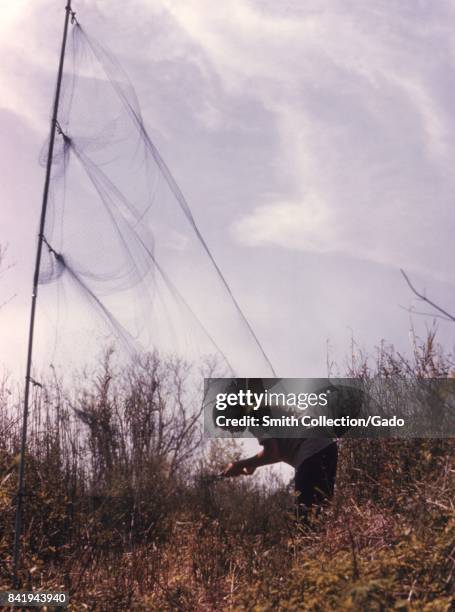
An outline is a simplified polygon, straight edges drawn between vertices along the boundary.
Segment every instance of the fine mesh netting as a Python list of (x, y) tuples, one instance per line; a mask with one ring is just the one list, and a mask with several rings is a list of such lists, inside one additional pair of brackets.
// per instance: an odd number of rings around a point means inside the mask
[(53, 360), (61, 349), (87, 356), (106, 342), (114, 343), (128, 352), (159, 350), (192, 360), (214, 354), (229, 375), (274, 376), (273, 368), (251, 326), (233, 295), (200, 231), (186, 200), (147, 132), (134, 88), (116, 58), (75, 23), (68, 44), (52, 170), (51, 186), (40, 280), (48, 322), (53, 328)]

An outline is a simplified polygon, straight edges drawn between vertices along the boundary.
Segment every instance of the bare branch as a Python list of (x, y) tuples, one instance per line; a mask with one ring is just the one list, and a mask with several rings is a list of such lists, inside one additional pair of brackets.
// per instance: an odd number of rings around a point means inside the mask
[(414, 294), (420, 299), (447, 317), (451, 321), (455, 322), (455, 317), (449, 313), (441, 307), (436, 304), (424, 295), (417, 291), (411, 282), (409, 278), (402, 268), (400, 271), (409, 287)]
[(399, 305), (399, 307), (407, 312), (412, 315), (413, 314), (424, 316), (432, 317), (436, 319), (440, 319), (444, 321), (450, 321), (453, 319), (448, 318), (448, 317), (441, 314), (438, 314), (434, 313), (415, 310), (413, 307), (406, 307), (402, 305)]

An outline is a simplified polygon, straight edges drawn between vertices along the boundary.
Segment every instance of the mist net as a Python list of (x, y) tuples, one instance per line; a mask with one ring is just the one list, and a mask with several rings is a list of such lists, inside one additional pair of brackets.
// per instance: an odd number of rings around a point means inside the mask
[(108, 342), (130, 353), (157, 350), (193, 361), (205, 356), (216, 356), (227, 375), (274, 376), (273, 368), (250, 324), (232, 293), (200, 231), (186, 200), (147, 132), (134, 88), (116, 58), (76, 23), (69, 38), (52, 169), (51, 191), (44, 237), (40, 300), (45, 315), (53, 329), (53, 360), (57, 353), (89, 358)]

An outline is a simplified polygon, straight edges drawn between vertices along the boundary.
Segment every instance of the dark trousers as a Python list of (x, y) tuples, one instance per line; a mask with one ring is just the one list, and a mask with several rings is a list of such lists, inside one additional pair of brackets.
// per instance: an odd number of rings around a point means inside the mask
[(304, 518), (308, 517), (310, 511), (318, 509), (327, 501), (331, 499), (333, 495), (336, 473), (338, 452), (337, 445), (335, 442), (308, 458), (296, 469), (295, 480), (295, 487), (299, 509), (299, 515)]

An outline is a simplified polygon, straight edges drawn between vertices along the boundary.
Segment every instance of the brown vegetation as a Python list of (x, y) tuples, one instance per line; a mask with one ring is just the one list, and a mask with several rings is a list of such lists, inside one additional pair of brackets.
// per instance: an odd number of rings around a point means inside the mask
[[(265, 486), (253, 477), (212, 483), (202, 478), (240, 451), (236, 445), (218, 441), (207, 447), (202, 445), (197, 393), (191, 393), (192, 369), (181, 361), (149, 355), (129, 368), (116, 370), (109, 354), (93, 380), (81, 376), (69, 393), (56, 378), (34, 389), (27, 460), (26, 509), (24, 520), (22, 588), (69, 590), (72, 609), (111, 610), (451, 610), (455, 577), (455, 448), (453, 440), (343, 440), (335, 501), (311, 531), (295, 522), (292, 489), (283, 485)], [(11, 554), (20, 407), (5, 381), (0, 390), (0, 528), (1, 590), (10, 587)], [(417, 347), (412, 363), (383, 346), (373, 367), (357, 356), (350, 364), (350, 375), (450, 376), (452, 364), (437, 348), (432, 334), (426, 343)]]

